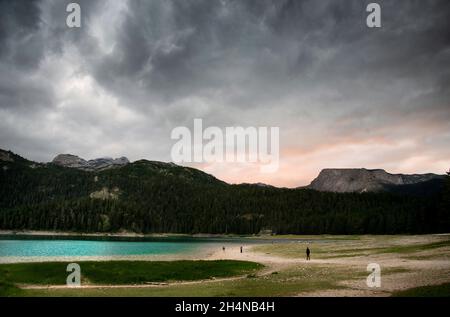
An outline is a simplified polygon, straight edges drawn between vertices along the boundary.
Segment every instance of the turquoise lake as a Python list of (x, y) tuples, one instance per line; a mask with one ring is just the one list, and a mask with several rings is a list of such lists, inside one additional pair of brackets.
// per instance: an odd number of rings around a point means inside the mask
[[(224, 246), (232, 244), (239, 244), (247, 246), (254, 243), (272, 243), (277, 242), (277, 238), (266, 240), (262, 239), (234, 238), (204, 238), (182, 237), (142, 238), (123, 238), (101, 237), (94, 238), (82, 237), (49, 236), (43, 237), (23, 236), (21, 237), (3, 236), (0, 239), (0, 257), (51, 257), (90, 256), (163, 255), (190, 253), (207, 246), (220, 249)], [(307, 242), (307, 239), (293, 239), (289, 241), (303, 242)]]
[[(197, 238), (158, 238), (136, 239), (127, 239), (124, 241), (115, 241), (104, 238), (99, 240), (81, 239), (82, 240), (61, 237), (53, 238), (52, 237), (33, 239), (32, 237), (24, 238), (14, 238), (2, 237), (0, 240), (0, 257), (35, 257), (82, 256), (115, 256), (138, 255), (161, 255), (187, 253), (192, 252), (208, 245), (212, 245), (217, 244), (217, 249), (230, 243), (238, 243), (244, 241), (241, 239), (219, 239)], [(247, 244), (252, 242), (246, 241)]]
[(98, 256), (142, 255), (151, 255), (174, 254), (192, 251), (200, 246), (196, 243), (159, 242), (142, 242), (108, 241), (87, 241), (65, 240), (0, 240), (0, 257), (11, 256)]

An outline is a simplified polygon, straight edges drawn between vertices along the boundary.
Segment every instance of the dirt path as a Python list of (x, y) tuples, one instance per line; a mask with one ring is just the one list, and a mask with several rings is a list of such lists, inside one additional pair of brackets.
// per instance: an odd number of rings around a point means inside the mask
[[(178, 285), (191, 285), (207, 283), (229, 281), (242, 279), (247, 277), (244, 275), (242, 276), (237, 276), (226, 278), (217, 278), (205, 280), (185, 281), (179, 281), (163, 283), (156, 283), (134, 284), (112, 285), (90, 284), (84, 284), (77, 287), (75, 286), (69, 288), (80, 289), (97, 289), (136, 288), (154, 288), (171, 286)], [(20, 288), (25, 289), (66, 289), (69, 287), (66, 285), (20, 285)]]

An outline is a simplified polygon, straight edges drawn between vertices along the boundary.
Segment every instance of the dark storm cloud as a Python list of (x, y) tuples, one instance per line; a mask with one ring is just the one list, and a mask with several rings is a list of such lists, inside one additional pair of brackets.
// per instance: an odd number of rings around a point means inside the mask
[[(67, 36), (66, 18), (65, 11), (67, 4), (73, 2), (68, 0), (58, 1), (26, 0), (13, 1), (9, 0), (0, 0), (0, 53), (1, 61), (12, 63), (19, 68), (27, 68), (36, 67), (48, 49), (61, 50), (61, 46), (64, 45), (62, 37)], [(83, 0), (78, 2), (86, 11), (83, 18), (88, 22), (100, 1), (95, 1)], [(79, 35), (83, 33), (83, 28), (78, 32), (71, 32), (69, 39), (79, 39)]]
[(233, 64), (233, 60), (240, 51), (244, 54), (247, 49), (254, 50), (253, 43), (246, 43), (247, 39), (253, 42), (244, 32), (251, 36), (248, 31), (256, 31), (248, 18), (248, 12), (239, 13), (243, 6), (238, 2), (198, 1), (181, 2), (177, 1), (130, 1), (127, 17), (118, 30), (117, 45), (110, 57), (102, 62), (98, 70), (100, 78), (120, 81), (123, 77), (136, 79), (147, 88), (151, 89), (161, 97), (171, 99), (205, 90), (212, 87), (222, 87), (229, 84), (222, 74), (225, 65)]
[[(48, 107), (54, 106), (53, 101), (52, 84), (34, 80), (31, 78), (44, 58), (52, 54), (60, 54), (67, 42), (82, 42), (83, 30), (67, 33), (65, 8), (70, 1), (52, 1), (48, 2), (39, 0), (26, 0), (15, 1), (1, 0), (0, 5), (0, 69), (2, 74), (0, 78), (0, 108), (16, 108), (21, 111), (25, 107), (28, 111), (33, 108)], [(85, 0), (78, 2), (86, 9), (85, 20), (89, 21), (91, 14), (95, 12), (96, 5), (101, 2)]]
[(7, 61), (14, 64), (18, 67), (26, 67), (35, 66), (42, 56), (42, 39), (37, 32), (42, 22), (40, 18), (41, 14), (38, 1), (14, 1), (2, 0), (0, 3), (0, 57), (3, 61)]
[(448, 64), (449, 22), (446, 14), (450, 9), (447, 1), (404, 1), (400, 2), (382, 1), (384, 27), (380, 30), (369, 30), (365, 25), (365, 6), (369, 1), (177, 1), (130, 1), (126, 18), (119, 27), (114, 51), (93, 67), (98, 80), (113, 91), (120, 91), (124, 82), (138, 83), (153, 93), (151, 97), (160, 97), (169, 101), (190, 95), (207, 93), (215, 89), (222, 90), (231, 89), (235, 86), (245, 85), (249, 92), (231, 98), (233, 105), (239, 102), (258, 105), (261, 99), (278, 99), (279, 95), (291, 93), (293, 88), (307, 89), (320, 83), (340, 89), (346, 88), (333, 85), (332, 81), (353, 76), (367, 80), (372, 85), (388, 77), (399, 79), (430, 76), (432, 80), (446, 79), (442, 64)]
[[(82, 29), (69, 29), (65, 26), (67, 1), (0, 1), (0, 109), (2, 117), (0, 145), (18, 149), (31, 158), (48, 159), (44, 152), (75, 151), (82, 155), (94, 155), (101, 151), (116, 154), (170, 160), (170, 130), (176, 126), (190, 124), (195, 117), (201, 117), (210, 125), (265, 125), (280, 126), (282, 140), (287, 152), (312, 153), (331, 145), (362, 144), (388, 139), (401, 144), (416, 144), (402, 152), (378, 154), (407, 160), (411, 153), (422, 148), (430, 159), (446, 155), (438, 147), (448, 145), (450, 74), (450, 2), (434, 0), (376, 1), (382, 6), (382, 29), (369, 29), (366, 25), (366, 5), (374, 1), (346, 0), (187, 0), (77, 1), (82, 7)], [(298, 164), (299, 160), (292, 156), (289, 160)], [(384, 167), (381, 160), (376, 167)]]

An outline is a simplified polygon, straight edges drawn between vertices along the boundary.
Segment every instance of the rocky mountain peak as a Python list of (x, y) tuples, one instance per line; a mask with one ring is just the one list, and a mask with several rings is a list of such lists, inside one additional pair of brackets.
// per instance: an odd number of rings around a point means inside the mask
[(59, 154), (53, 159), (52, 163), (56, 165), (66, 167), (75, 168), (87, 171), (97, 171), (124, 166), (130, 163), (126, 157), (122, 157), (114, 159), (109, 157), (106, 157), (89, 160), (88, 161), (75, 155), (69, 154)]
[(56, 165), (67, 167), (76, 168), (81, 168), (87, 165), (87, 161), (75, 155), (69, 154), (59, 154), (54, 158), (52, 162)]
[(309, 188), (321, 191), (338, 192), (366, 192), (381, 191), (390, 186), (403, 185), (409, 185), (427, 181), (437, 178), (441, 178), (441, 175), (433, 174), (416, 174), (412, 175), (400, 174), (391, 174), (382, 169), (349, 168), (351, 169), (325, 169), (321, 171), (319, 175), (308, 187)]

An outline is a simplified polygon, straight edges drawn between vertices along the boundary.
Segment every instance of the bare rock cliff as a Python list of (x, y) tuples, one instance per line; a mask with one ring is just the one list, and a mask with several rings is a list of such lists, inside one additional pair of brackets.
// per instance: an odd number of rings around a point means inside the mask
[(321, 171), (319, 175), (308, 187), (309, 188), (321, 191), (338, 192), (368, 192), (381, 191), (390, 186), (415, 184), (442, 177), (441, 175), (433, 174), (416, 174), (412, 175), (398, 174), (391, 174), (381, 169), (373, 169), (373, 170), (361, 168), (359, 169), (325, 169)]
[(105, 157), (107, 158), (99, 158), (88, 161), (75, 155), (69, 154), (59, 154), (53, 159), (52, 163), (61, 166), (66, 167), (75, 168), (87, 171), (98, 171), (113, 168), (120, 167), (129, 164), (129, 160), (125, 157), (116, 158), (116, 159)]

